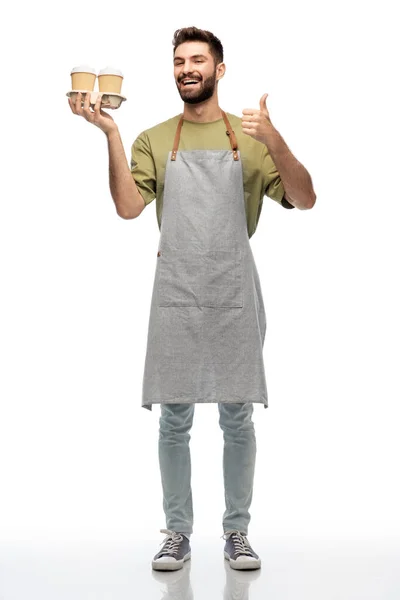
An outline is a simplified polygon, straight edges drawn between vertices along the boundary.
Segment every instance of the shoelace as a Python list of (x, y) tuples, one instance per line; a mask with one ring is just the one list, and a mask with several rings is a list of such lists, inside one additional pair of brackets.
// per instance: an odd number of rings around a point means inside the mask
[(182, 535), (174, 531), (166, 529), (161, 529), (160, 532), (167, 534), (166, 538), (160, 544), (166, 544), (162, 551), (163, 554), (170, 554), (172, 555), (177, 553), (179, 544), (183, 539)]
[(237, 530), (229, 530), (220, 537), (227, 540), (231, 534), (234, 546), (236, 554), (243, 554), (253, 556), (253, 552), (248, 541), (246, 536)]

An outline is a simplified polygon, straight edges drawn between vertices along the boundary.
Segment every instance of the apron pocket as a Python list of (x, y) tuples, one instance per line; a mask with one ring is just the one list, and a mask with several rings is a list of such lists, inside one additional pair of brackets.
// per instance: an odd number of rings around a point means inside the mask
[(205, 269), (202, 274), (201, 302), (201, 306), (210, 307), (243, 307), (242, 288), (242, 269), (241, 250), (232, 248), (209, 251), (205, 253)]
[(229, 248), (207, 251), (196, 250), (191, 247), (182, 247), (160, 251), (158, 258), (158, 306), (177, 306), (222, 307), (243, 307), (242, 281), (242, 249)]

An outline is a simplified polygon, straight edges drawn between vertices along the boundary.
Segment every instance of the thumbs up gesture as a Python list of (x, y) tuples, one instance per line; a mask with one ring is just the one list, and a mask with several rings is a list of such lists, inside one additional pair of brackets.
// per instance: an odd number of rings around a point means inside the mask
[(269, 93), (265, 93), (260, 100), (260, 109), (243, 109), (242, 126), (242, 132), (261, 142), (266, 143), (269, 128), (272, 126), (266, 104), (266, 100)]

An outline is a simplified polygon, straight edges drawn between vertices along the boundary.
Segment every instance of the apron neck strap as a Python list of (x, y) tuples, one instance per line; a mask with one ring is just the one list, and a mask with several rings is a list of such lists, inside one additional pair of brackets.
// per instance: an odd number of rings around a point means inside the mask
[[(239, 160), (237, 139), (228, 119), (226, 114), (221, 108), (221, 112), (227, 129), (226, 133), (229, 138), (233, 154), (234, 160)], [(175, 161), (178, 149), (181, 131), (183, 123), (183, 114), (182, 114), (178, 124), (175, 136), (173, 148), (171, 156), (171, 161)]]

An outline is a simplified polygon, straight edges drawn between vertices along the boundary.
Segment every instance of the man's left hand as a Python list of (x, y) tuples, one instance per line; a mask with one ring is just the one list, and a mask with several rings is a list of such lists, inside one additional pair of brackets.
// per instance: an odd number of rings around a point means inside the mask
[(269, 113), (266, 104), (266, 99), (269, 93), (265, 93), (260, 100), (260, 109), (243, 109), (242, 126), (242, 132), (265, 144), (266, 142), (268, 132), (272, 124), (270, 120)]

